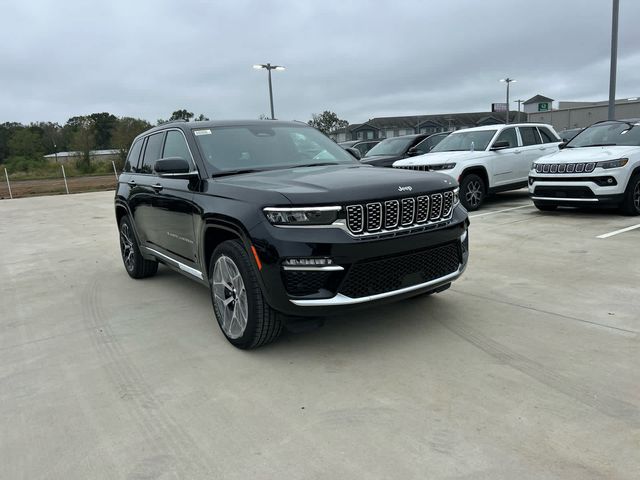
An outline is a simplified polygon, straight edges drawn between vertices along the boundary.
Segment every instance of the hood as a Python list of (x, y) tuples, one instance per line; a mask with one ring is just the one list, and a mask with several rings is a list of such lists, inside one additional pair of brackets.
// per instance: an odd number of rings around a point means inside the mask
[(294, 205), (340, 204), (401, 197), (439, 191), (458, 185), (450, 176), (438, 173), (428, 173), (416, 171), (376, 168), (360, 165), (338, 165), (334, 166), (304, 167), (243, 174), (216, 179), (214, 187), (220, 195), (247, 198), (263, 198), (271, 203), (281, 194)]
[(535, 161), (538, 163), (566, 163), (589, 162), (594, 162), (610, 160), (621, 158), (631, 154), (640, 152), (640, 147), (634, 146), (607, 146), (603, 147), (588, 147), (566, 148), (552, 154), (544, 156)]
[(422, 155), (396, 161), (393, 166), (427, 165), (436, 165), (445, 163), (465, 161), (473, 160), (487, 156), (487, 152), (483, 151), (453, 151), (451, 152), (433, 152)]
[(361, 163), (367, 165), (379, 166), (384, 165), (390, 165), (396, 160), (404, 158), (404, 154), (397, 154), (395, 155), (379, 155), (368, 157), (365, 156), (361, 159)]

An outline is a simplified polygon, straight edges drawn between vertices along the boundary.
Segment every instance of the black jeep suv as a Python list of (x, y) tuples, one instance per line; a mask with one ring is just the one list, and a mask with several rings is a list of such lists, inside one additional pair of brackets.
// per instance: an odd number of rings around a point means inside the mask
[(130, 277), (141, 278), (156, 274), (159, 262), (209, 287), (215, 315), (223, 333), (233, 345), (251, 349), (276, 339), (285, 323), (303, 317), (315, 317), (344, 312), (357, 307), (443, 290), (464, 271), (468, 258), (467, 213), (459, 204), (457, 184), (450, 177), (439, 173), (374, 168), (360, 164), (353, 156), (315, 129), (301, 123), (263, 120), (251, 121), (174, 122), (153, 128), (134, 139), (116, 189), (115, 204), (123, 263)]

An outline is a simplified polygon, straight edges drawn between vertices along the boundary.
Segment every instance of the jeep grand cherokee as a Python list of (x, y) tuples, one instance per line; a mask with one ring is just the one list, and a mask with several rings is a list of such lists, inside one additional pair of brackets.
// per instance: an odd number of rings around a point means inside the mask
[(116, 190), (115, 203), (122, 257), (127, 273), (135, 279), (155, 275), (159, 262), (209, 287), (215, 315), (225, 337), (238, 348), (253, 348), (274, 340), (289, 319), (341, 313), (355, 308), (444, 290), (463, 272), (468, 260), (467, 213), (459, 204), (457, 183), (444, 174), (374, 168), (360, 164), (353, 156), (316, 130), (302, 123), (275, 121), (169, 123), (151, 129), (134, 140)]

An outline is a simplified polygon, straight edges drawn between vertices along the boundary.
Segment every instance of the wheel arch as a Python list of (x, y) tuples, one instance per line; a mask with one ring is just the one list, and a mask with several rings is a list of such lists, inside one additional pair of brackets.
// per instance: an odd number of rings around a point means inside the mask
[(248, 234), (242, 226), (230, 219), (222, 217), (216, 217), (206, 221), (202, 229), (200, 247), (201, 253), (202, 265), (204, 269), (204, 274), (208, 276), (212, 253), (214, 252), (215, 248), (223, 242), (229, 240), (240, 240), (248, 253), (251, 253), (251, 244)]
[(464, 177), (470, 174), (474, 174), (478, 175), (482, 179), (485, 184), (485, 188), (487, 192), (490, 187), (488, 173), (485, 167), (480, 165), (476, 165), (474, 166), (470, 166), (465, 168), (460, 174), (458, 178), (458, 183), (461, 183)]

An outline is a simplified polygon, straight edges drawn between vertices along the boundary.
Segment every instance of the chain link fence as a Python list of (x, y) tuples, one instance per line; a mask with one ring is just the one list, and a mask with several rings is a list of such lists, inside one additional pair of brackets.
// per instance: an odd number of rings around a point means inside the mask
[(16, 174), (8, 171), (4, 167), (0, 172), (0, 199), (11, 199), (32, 196), (44, 195), (67, 194), (115, 189), (118, 173), (112, 161), (113, 173), (106, 175), (99, 175), (67, 176), (62, 164), (57, 175), (45, 178), (31, 178), (25, 179), (22, 173)]

